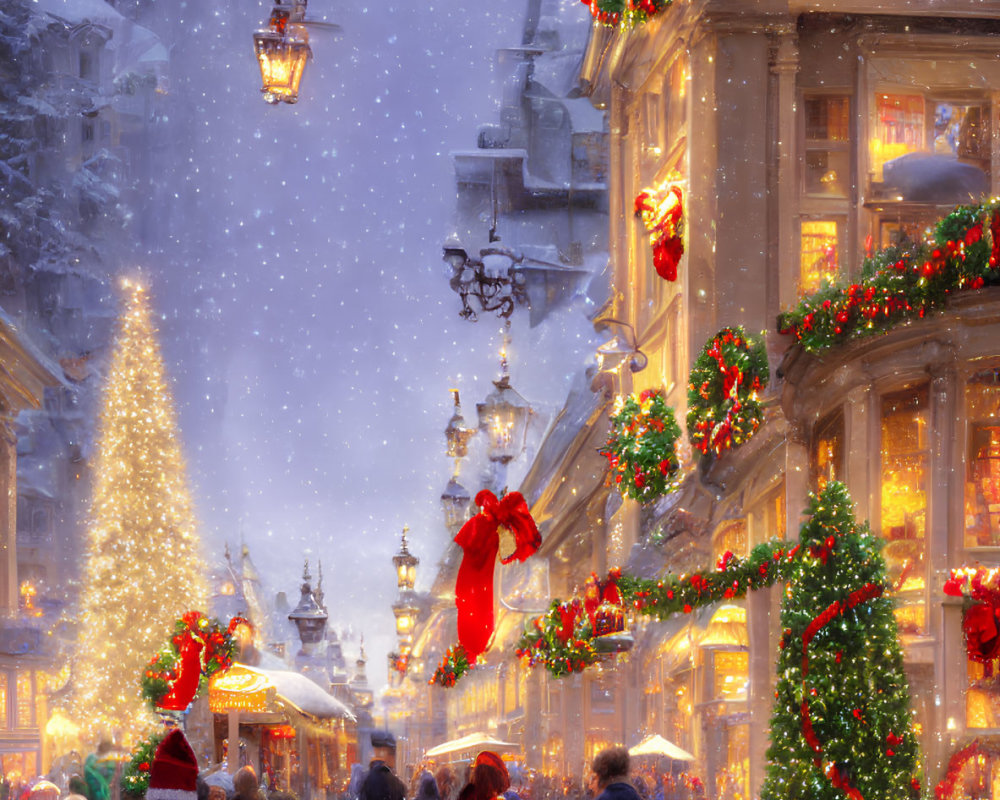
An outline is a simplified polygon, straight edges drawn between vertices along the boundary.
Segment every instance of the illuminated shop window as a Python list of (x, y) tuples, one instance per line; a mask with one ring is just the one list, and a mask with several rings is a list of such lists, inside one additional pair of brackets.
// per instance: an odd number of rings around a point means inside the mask
[(713, 659), (714, 675), (714, 698), (720, 700), (747, 700), (749, 657), (748, 651), (715, 650)]
[(665, 681), (664, 692), (666, 738), (685, 749), (690, 751), (693, 720), (692, 681), (692, 670), (686, 670), (672, 676)]
[(925, 94), (874, 93), (873, 114), (870, 124), (869, 171), (871, 197), (883, 201), (943, 205), (976, 200), (989, 192), (990, 180), (991, 105), (983, 98), (953, 97), (931, 91)]
[(833, 220), (802, 220), (800, 234), (800, 269), (799, 290), (800, 296), (811, 294), (820, 288), (824, 281), (835, 282), (839, 272), (838, 237), (838, 223)]
[(0, 757), (0, 767), (3, 771), (4, 779), (13, 785), (25, 781), (35, 778), (38, 774), (38, 755), (37, 751), (3, 753)]
[(713, 560), (717, 561), (724, 553), (729, 552), (741, 557), (746, 556), (748, 552), (747, 533), (747, 528), (745, 520), (741, 518), (726, 521), (720, 524), (713, 539)]
[(876, 181), (883, 180), (883, 166), (886, 162), (904, 155), (926, 149), (925, 130), (925, 101), (923, 96), (918, 94), (891, 94), (878, 92), (874, 99), (875, 115), (872, 138), (870, 144), (870, 165)]
[(984, 664), (967, 657), (968, 688), (966, 694), (966, 726), (971, 729), (1000, 729), (1000, 658)]
[(16, 714), (16, 728), (33, 727), (35, 723), (33, 677), (31, 671), (19, 670), (17, 676), (16, 697), (17, 701)]
[(965, 547), (1000, 547), (1000, 369), (990, 369), (978, 373), (971, 378), (966, 389), (966, 411), (968, 422), (968, 447), (966, 455), (966, 476), (964, 496)]
[(824, 418), (816, 427), (813, 438), (810, 460), (811, 471), (816, 491), (822, 491), (829, 481), (844, 479), (843, 458), (844, 420), (842, 412), (838, 411)]
[(927, 504), (928, 432), (928, 387), (924, 386), (887, 395), (882, 398), (881, 432), (881, 535), (887, 542), (884, 552), (891, 582), (897, 597), (896, 617), (902, 633), (917, 633), (925, 631), (924, 591), (925, 587), (925, 539)]
[(850, 98), (846, 95), (807, 95), (804, 99), (805, 139), (805, 190), (806, 194), (843, 198), (847, 197), (850, 184)]

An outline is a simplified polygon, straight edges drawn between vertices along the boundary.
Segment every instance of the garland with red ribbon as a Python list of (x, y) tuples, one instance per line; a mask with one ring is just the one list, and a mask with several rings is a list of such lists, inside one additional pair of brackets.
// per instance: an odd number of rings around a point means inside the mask
[(691, 370), (688, 391), (687, 428), (691, 444), (703, 454), (713, 453), (717, 455), (722, 451), (742, 444), (751, 438), (763, 422), (763, 413), (758, 394), (768, 385), (769, 373), (766, 352), (762, 344), (749, 339), (741, 327), (727, 327), (722, 329), (706, 344)]
[(624, 599), (618, 584), (622, 577), (621, 570), (612, 569), (603, 582), (593, 572), (585, 589), (583, 599), (575, 598), (568, 602), (554, 600), (547, 613), (530, 622), (515, 647), (515, 653), (527, 667), (543, 666), (556, 678), (581, 671), (603, 659), (613, 657), (616, 653), (599, 650), (595, 643), (603, 634), (620, 632), (610, 618), (624, 617)]
[(971, 760), (980, 756), (985, 756), (995, 759), (1000, 757), (1000, 753), (995, 747), (987, 748), (980, 740), (976, 739), (955, 752), (949, 760), (945, 775), (935, 788), (935, 800), (956, 800), (956, 791), (963, 769)]
[(624, 29), (643, 24), (672, 5), (673, 0), (581, 0), (584, 4), (589, 6), (592, 16), (602, 24), (613, 27), (620, 27)]
[(554, 599), (547, 613), (530, 622), (516, 645), (515, 653), (527, 667), (544, 667), (556, 678), (583, 670), (616, 654), (600, 651), (596, 646), (595, 615), (603, 602), (630, 608), (643, 615), (663, 620), (677, 613), (687, 613), (716, 602), (742, 597), (750, 590), (766, 587), (788, 578), (800, 548), (781, 539), (756, 545), (745, 559), (727, 551), (720, 557), (714, 569), (681, 575), (671, 574), (659, 579), (642, 579), (616, 569), (609, 572), (607, 580), (602, 582), (592, 575), (582, 598), (575, 597), (567, 601)]
[(614, 483), (623, 495), (642, 502), (649, 502), (674, 491), (679, 485), (680, 462), (677, 453), (677, 443), (680, 436), (680, 429), (675, 419), (673, 409), (667, 405), (663, 392), (657, 389), (616, 399), (608, 440), (601, 452), (608, 460)]
[(142, 694), (152, 707), (164, 710), (183, 711), (204, 688), (212, 675), (231, 666), (236, 650), (235, 630), (241, 625), (250, 625), (243, 617), (234, 617), (224, 629), (218, 620), (208, 618), (200, 612), (191, 610), (175, 621), (173, 633), (168, 641), (148, 662), (141, 679)]
[(677, 280), (677, 268), (684, 252), (683, 235), (684, 230), (683, 203), (683, 194), (679, 184), (672, 182), (666, 182), (656, 189), (645, 189), (634, 200), (634, 212), (642, 221), (649, 234), (649, 238), (653, 253), (654, 268), (660, 277), (671, 282)]
[(850, 339), (873, 335), (908, 320), (917, 319), (942, 306), (949, 294), (1000, 283), (1000, 204), (992, 201), (984, 204), (958, 206), (938, 223), (932, 241), (906, 246), (893, 246), (873, 253), (869, 242), (860, 280), (829, 284), (801, 300), (797, 307), (778, 316), (778, 332), (791, 335), (807, 351), (817, 353)]

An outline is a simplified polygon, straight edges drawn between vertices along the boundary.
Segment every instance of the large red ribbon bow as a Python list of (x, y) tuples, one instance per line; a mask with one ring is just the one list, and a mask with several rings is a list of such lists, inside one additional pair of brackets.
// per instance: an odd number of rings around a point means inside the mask
[(536, 551), (541, 543), (541, 537), (523, 496), (517, 492), (508, 493), (499, 499), (489, 490), (482, 490), (474, 498), (481, 511), (465, 523), (453, 541), (463, 549), (463, 558), (456, 580), (456, 597), (458, 638), (471, 663), (488, 648), (494, 629), (493, 594), (493, 575), (499, 549), (499, 528), (503, 526), (512, 532), (515, 542), (515, 551), (500, 560), (504, 565), (514, 560), (523, 561)]

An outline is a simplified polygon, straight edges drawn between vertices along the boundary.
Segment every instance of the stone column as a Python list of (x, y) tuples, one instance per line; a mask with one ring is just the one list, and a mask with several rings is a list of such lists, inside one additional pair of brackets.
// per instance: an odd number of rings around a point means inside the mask
[(0, 427), (0, 564), (0, 613), (10, 615), (16, 614), (18, 607), (17, 533), (16, 516), (17, 494), (16, 459), (16, 437), (13, 430), (13, 419), (4, 418)]
[(797, 174), (798, 148), (798, 116), (796, 112), (796, 82), (799, 65), (796, 28), (793, 23), (778, 27), (776, 46), (771, 71), (777, 81), (777, 136), (775, 157), (777, 169), (777, 266), (779, 278), (776, 297), (769, 291), (768, 304), (771, 317), (782, 309), (793, 307), (798, 298), (798, 262), (796, 250), (796, 232), (798, 192)]

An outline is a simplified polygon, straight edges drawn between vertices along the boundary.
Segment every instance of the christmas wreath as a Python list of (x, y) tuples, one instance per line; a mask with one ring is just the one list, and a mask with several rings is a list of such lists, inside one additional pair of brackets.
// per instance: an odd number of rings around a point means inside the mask
[(446, 650), (441, 662), (428, 682), (431, 685), (439, 685), (446, 688), (451, 688), (472, 668), (463, 646), (459, 644)]
[(654, 266), (658, 274), (667, 281), (675, 281), (677, 277), (677, 269), (680, 259), (684, 252), (683, 237), (683, 196), (681, 188), (677, 183), (666, 182), (658, 189), (645, 189), (635, 198), (634, 207), (635, 215), (641, 218), (649, 236), (654, 258)]
[(667, 405), (662, 392), (658, 390), (646, 390), (637, 396), (633, 394), (626, 398), (619, 397), (614, 407), (609, 438), (601, 452), (608, 460), (615, 483), (624, 495), (643, 502), (653, 500), (675, 490), (679, 484), (678, 476), (680, 465), (676, 450), (680, 429), (675, 419), (673, 409)]
[(670, 6), (673, 0), (581, 0), (590, 7), (592, 16), (601, 23), (609, 26), (626, 28), (645, 23), (650, 18), (661, 12)]
[(749, 339), (741, 327), (726, 327), (719, 331), (704, 347), (691, 371), (688, 393), (687, 429), (692, 444), (703, 454), (716, 453), (742, 444), (752, 437), (762, 422), (762, 410), (758, 396), (769, 380), (767, 357), (762, 343), (756, 343)]
[(123, 768), (120, 783), (123, 793), (129, 796), (138, 798), (145, 797), (148, 787), (152, 763), (158, 746), (165, 736), (167, 731), (159, 731), (154, 733), (148, 738), (139, 742), (132, 751), (129, 761)]
[(959, 206), (938, 222), (932, 241), (894, 246), (873, 253), (869, 242), (860, 280), (826, 285), (800, 302), (797, 307), (778, 316), (779, 333), (792, 335), (805, 350), (816, 353), (852, 338), (859, 338), (885, 331), (903, 321), (922, 318), (931, 311), (942, 306), (950, 293), (1000, 284), (1000, 203)]
[(1000, 570), (980, 567), (953, 569), (943, 587), (944, 593), (951, 596), (964, 597), (966, 601), (963, 617), (963, 628), (968, 657), (974, 661), (988, 665), (987, 674), (992, 676), (992, 663), (1000, 654)]
[(231, 666), (236, 648), (236, 642), (233, 633), (240, 624), (248, 624), (242, 617), (233, 618), (226, 629), (215, 619), (210, 619), (198, 611), (189, 611), (176, 621), (170, 639), (148, 662), (141, 679), (142, 695), (152, 707), (167, 710), (183, 711), (204, 688), (212, 675)]

